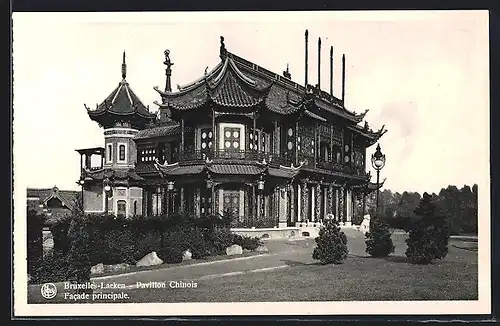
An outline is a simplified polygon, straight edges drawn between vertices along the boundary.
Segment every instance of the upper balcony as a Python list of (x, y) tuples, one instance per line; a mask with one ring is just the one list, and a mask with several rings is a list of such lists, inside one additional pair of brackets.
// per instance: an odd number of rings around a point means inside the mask
[[(352, 165), (333, 162), (320, 158), (316, 158), (312, 155), (299, 154), (297, 164), (294, 156), (287, 153), (280, 154), (251, 150), (224, 149), (224, 150), (206, 150), (187, 150), (171, 155), (167, 163), (173, 163), (180, 162), (190, 164), (202, 163), (208, 161), (216, 160), (231, 161), (235, 163), (242, 162), (264, 162), (275, 165), (282, 165), (287, 166), (300, 164), (304, 167), (312, 169), (319, 169), (357, 175), (361, 176), (367, 173), (362, 167), (352, 167)], [(137, 163), (141, 166), (140, 170), (150, 171), (155, 171), (155, 168), (147, 169), (148, 164), (152, 167), (155, 159), (158, 159), (162, 163), (165, 161), (156, 157), (152, 157), (144, 162)]]
[(105, 149), (102, 147), (96, 147), (92, 148), (80, 149), (75, 150), (80, 154), (80, 170), (83, 171), (83, 169), (90, 170), (92, 171), (102, 169), (104, 164), (104, 159)]

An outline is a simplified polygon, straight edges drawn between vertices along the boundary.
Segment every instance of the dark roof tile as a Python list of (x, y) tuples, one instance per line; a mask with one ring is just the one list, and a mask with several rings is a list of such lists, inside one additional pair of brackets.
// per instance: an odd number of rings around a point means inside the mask
[(266, 169), (264, 168), (258, 167), (254, 165), (229, 164), (228, 164), (213, 164), (208, 167), (208, 170), (212, 172), (217, 174), (236, 175), (256, 175), (261, 173)]
[(157, 137), (161, 137), (179, 134), (180, 132), (180, 127), (176, 122), (175, 124), (171, 124), (160, 126), (158, 126), (142, 130), (138, 132), (138, 133), (135, 137), (135, 139), (147, 139)]

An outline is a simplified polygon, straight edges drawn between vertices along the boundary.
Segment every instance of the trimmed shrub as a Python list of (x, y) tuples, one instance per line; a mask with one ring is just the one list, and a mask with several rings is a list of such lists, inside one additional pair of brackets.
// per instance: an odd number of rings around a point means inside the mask
[(239, 245), (244, 249), (251, 250), (249, 251), (254, 251), (260, 246), (263, 244), (261, 240), (257, 237), (243, 236), (235, 234), (233, 240), (233, 244)]
[(347, 243), (347, 238), (344, 232), (341, 231), (338, 222), (335, 220), (327, 220), (324, 225), (320, 228), (319, 235), (315, 240), (317, 245), (313, 251), (312, 258), (318, 260), (323, 264), (342, 264), (347, 257), (348, 252)]
[(164, 262), (165, 263), (174, 264), (182, 262), (183, 258), (183, 253), (184, 251), (179, 247), (162, 247), (157, 253), (159, 258), (163, 260)]
[(43, 259), (39, 258), (35, 263), (35, 267), (30, 274), (31, 278), (30, 283), (34, 284), (41, 283), (54, 282), (52, 283), (67, 281), (69, 274), (69, 267), (68, 263), (67, 256), (63, 254), (59, 251), (52, 251), (44, 256)]
[(210, 255), (213, 249), (213, 245), (206, 240), (206, 235), (204, 231), (200, 228), (196, 227), (192, 227), (192, 228), (184, 232), (185, 237), (188, 241), (188, 247), (191, 251), (193, 259), (201, 259), (206, 257)]
[(386, 257), (393, 253), (395, 249), (391, 236), (388, 225), (382, 218), (376, 218), (371, 220), (370, 232), (366, 233), (366, 252), (374, 257)]
[(226, 248), (232, 245), (234, 239), (234, 235), (229, 228), (225, 227), (216, 227), (207, 232), (207, 242), (211, 244), (213, 254), (222, 255), (226, 255)]
[(448, 254), (448, 246), (449, 236), (448, 223), (445, 217), (440, 214), (436, 214), (436, 205), (432, 202), (432, 198), (428, 193), (424, 193), (423, 197), (414, 212), (419, 218), (412, 226), (410, 230), (408, 239), (406, 239), (407, 249), (405, 253), (411, 262), (419, 264), (428, 264), (438, 259), (442, 259)]

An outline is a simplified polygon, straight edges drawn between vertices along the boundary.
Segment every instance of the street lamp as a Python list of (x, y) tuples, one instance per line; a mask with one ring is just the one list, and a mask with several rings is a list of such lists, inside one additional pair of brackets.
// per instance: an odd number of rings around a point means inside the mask
[(103, 180), (104, 189), (105, 193), (105, 214), (108, 214), (108, 193), (111, 191), (110, 180), (107, 178)]
[(380, 171), (384, 168), (386, 160), (385, 154), (382, 154), (380, 146), (380, 144), (377, 144), (376, 152), (371, 156), (371, 162), (374, 169), (376, 170), (377, 174), (377, 179), (376, 206), (376, 210), (378, 216), (379, 204), (379, 185)]

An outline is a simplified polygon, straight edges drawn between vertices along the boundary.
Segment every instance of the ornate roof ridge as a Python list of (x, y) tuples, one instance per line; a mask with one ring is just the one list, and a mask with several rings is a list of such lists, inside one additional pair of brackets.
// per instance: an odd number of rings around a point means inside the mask
[(206, 72), (203, 76), (192, 82), (182, 86), (178, 86), (176, 92), (166, 92), (161, 90), (157, 85), (152, 88), (160, 94), (160, 95), (165, 96), (174, 97), (183, 95), (199, 87), (200, 86), (205, 85), (206, 80), (213, 76), (223, 65), (223, 61), (220, 61), (210, 72)]

